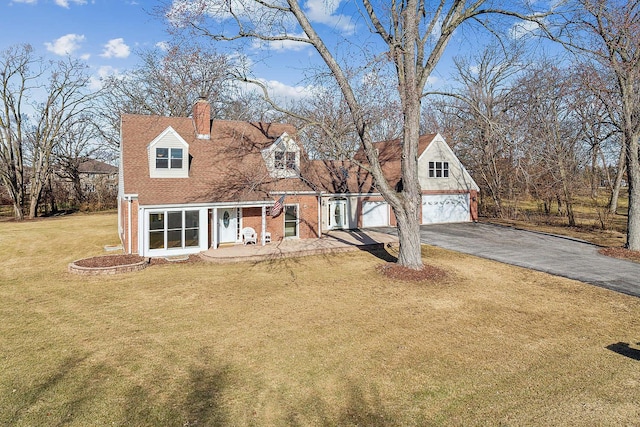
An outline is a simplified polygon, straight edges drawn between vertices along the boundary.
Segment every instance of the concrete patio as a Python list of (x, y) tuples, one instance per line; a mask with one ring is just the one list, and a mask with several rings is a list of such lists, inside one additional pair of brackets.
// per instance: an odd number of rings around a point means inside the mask
[(381, 249), (388, 246), (397, 246), (398, 240), (396, 236), (371, 230), (336, 230), (323, 234), (321, 238), (309, 239), (287, 239), (269, 243), (264, 246), (251, 244), (247, 245), (236, 244), (210, 249), (199, 254), (205, 261), (221, 263), (228, 263), (266, 260), (287, 257), (295, 257), (362, 250), (368, 250)]

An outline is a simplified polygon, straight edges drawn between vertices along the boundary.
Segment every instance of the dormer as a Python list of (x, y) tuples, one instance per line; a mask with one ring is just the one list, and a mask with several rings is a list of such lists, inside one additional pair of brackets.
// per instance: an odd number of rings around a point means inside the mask
[(148, 154), (150, 178), (188, 178), (189, 174), (189, 146), (185, 140), (170, 126), (169, 126), (148, 145)]
[(285, 132), (270, 146), (261, 152), (269, 173), (272, 178), (294, 178), (299, 176), (301, 151), (297, 143)]

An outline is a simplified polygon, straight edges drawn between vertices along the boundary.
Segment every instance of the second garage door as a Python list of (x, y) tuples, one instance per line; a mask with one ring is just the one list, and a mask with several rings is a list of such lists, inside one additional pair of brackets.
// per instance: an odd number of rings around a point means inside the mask
[(466, 222), (470, 220), (469, 194), (451, 194), (447, 195), (422, 195), (422, 224), (455, 222)]
[(365, 201), (362, 205), (362, 227), (368, 227), (385, 226), (389, 225), (389, 208), (387, 203), (382, 201)]

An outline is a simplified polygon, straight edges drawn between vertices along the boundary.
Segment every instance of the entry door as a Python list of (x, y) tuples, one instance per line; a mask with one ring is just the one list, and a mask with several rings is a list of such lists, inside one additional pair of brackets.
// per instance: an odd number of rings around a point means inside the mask
[(237, 241), (237, 213), (235, 208), (231, 208), (227, 209), (218, 209), (218, 219), (219, 241), (221, 243), (229, 243)]
[(331, 228), (336, 228), (341, 229), (347, 227), (346, 218), (346, 200), (335, 200), (330, 202), (329, 207), (330, 212), (329, 213), (329, 224)]

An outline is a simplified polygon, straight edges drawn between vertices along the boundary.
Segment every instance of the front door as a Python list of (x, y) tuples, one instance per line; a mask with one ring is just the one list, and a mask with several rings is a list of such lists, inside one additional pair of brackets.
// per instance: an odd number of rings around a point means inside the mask
[(346, 220), (346, 200), (340, 199), (342, 200), (333, 200), (329, 202), (329, 228), (336, 229), (341, 229), (347, 227)]
[(237, 213), (235, 208), (223, 208), (218, 210), (218, 221), (219, 239), (219, 243), (234, 243), (238, 240), (237, 221)]

